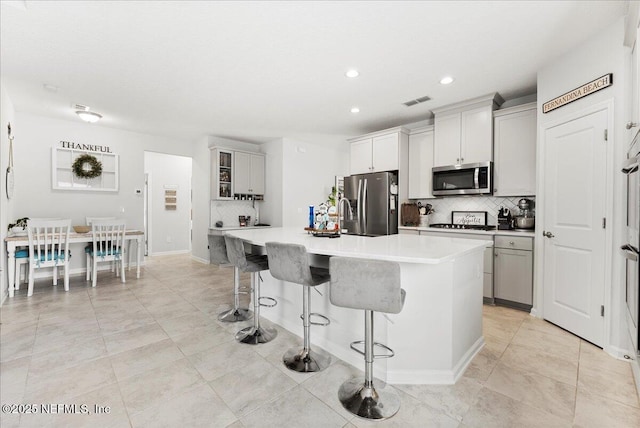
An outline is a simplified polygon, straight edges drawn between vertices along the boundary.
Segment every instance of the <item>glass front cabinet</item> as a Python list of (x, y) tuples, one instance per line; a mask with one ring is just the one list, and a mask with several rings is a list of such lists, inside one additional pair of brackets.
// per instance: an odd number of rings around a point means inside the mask
[(211, 154), (211, 199), (222, 200), (233, 200), (233, 151), (217, 148), (213, 148)]

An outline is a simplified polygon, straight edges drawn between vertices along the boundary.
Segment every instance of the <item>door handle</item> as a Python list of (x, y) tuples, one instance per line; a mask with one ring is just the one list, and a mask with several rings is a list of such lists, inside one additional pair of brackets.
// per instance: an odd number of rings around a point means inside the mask
[(638, 126), (638, 123), (636, 122), (630, 121), (626, 123), (626, 129), (630, 129)]
[(625, 253), (625, 257), (633, 261), (638, 261), (638, 256), (640, 253), (640, 251), (631, 245), (630, 244), (626, 244), (620, 247)]
[(637, 172), (639, 167), (640, 161), (640, 157), (638, 156), (634, 156), (636, 157), (631, 158), (626, 161), (624, 167), (620, 170), (625, 174), (629, 174)]
[(542, 235), (548, 238), (553, 238), (555, 235), (550, 232), (547, 232), (543, 231)]

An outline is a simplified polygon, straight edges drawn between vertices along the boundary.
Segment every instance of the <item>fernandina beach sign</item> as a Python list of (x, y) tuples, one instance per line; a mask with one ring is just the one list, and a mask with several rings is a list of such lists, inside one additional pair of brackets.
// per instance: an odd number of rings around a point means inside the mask
[(108, 153), (112, 153), (109, 146), (93, 145), (84, 144), (67, 141), (60, 141), (62, 149), (63, 148), (79, 150), (95, 152)]
[(613, 74), (609, 73), (560, 96), (553, 99), (543, 104), (542, 109), (542, 113), (547, 113), (593, 93), (611, 86), (613, 82)]

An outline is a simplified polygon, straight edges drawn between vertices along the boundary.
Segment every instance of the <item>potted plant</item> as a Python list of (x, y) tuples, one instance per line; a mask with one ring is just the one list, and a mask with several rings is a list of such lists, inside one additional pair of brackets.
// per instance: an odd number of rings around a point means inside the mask
[(29, 218), (28, 217), (24, 217), (16, 220), (15, 223), (9, 223), (8, 226), (8, 232), (12, 232), (15, 234), (21, 234), (25, 233), (25, 232)]

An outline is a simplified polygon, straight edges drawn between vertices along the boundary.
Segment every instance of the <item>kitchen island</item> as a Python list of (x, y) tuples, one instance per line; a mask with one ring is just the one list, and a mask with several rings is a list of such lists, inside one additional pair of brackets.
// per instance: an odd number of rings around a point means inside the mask
[[(375, 340), (395, 349), (395, 358), (377, 360), (374, 366), (376, 376), (390, 383), (411, 384), (453, 384), (462, 374), (472, 359), (485, 343), (482, 334), (482, 302), (483, 250), (493, 242), (455, 238), (397, 235), (370, 237), (342, 235), (338, 238), (316, 237), (298, 228), (270, 228), (266, 229), (234, 230), (226, 233), (242, 239), (253, 253), (264, 253), (265, 243), (272, 241), (303, 244), (311, 255), (312, 265), (327, 267), (330, 256), (356, 257), (398, 262), (400, 266), (402, 287), (408, 293), (402, 313), (391, 315), (375, 314)], [(312, 311), (323, 314), (332, 320), (328, 327), (312, 327), (311, 339), (313, 344), (321, 347), (358, 368), (362, 366), (362, 356), (350, 350), (349, 342), (364, 339), (364, 312), (330, 305), (328, 283), (317, 287), (322, 294), (312, 293)], [(299, 316), (302, 308), (302, 286), (278, 281), (264, 271), (261, 295), (277, 298), (278, 306), (261, 311), (262, 316), (301, 337), (302, 327)]]

